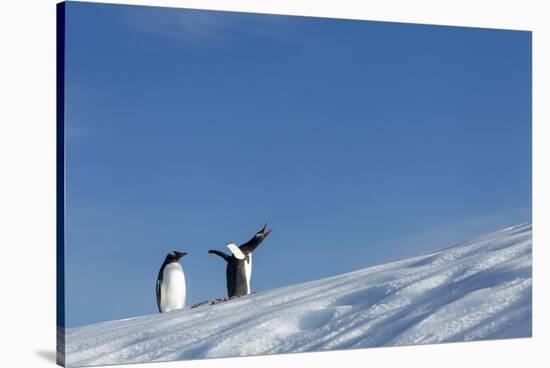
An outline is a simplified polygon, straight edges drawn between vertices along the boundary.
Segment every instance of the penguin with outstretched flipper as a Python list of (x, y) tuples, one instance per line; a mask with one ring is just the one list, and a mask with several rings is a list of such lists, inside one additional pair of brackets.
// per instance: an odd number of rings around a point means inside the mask
[(229, 297), (237, 297), (250, 294), (251, 290), (250, 284), (252, 268), (252, 254), (256, 248), (260, 245), (271, 232), (266, 223), (263, 228), (259, 231), (247, 242), (239, 246), (232, 243), (226, 244), (232, 254), (229, 255), (217, 250), (208, 250), (209, 253), (219, 256), (227, 262), (226, 274), (227, 292)]

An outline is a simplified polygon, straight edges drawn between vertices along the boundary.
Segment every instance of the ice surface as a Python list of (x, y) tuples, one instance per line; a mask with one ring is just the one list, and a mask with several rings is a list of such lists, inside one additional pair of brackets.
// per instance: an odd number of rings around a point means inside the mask
[(85, 326), (66, 330), (66, 362), (68, 366), (75, 366), (207, 358), (385, 346), (390, 346), (531, 336), (532, 303), (531, 274), (532, 254), (531, 225), (519, 225), (481, 237), (469, 242), (427, 254), (324, 279), (258, 293), (225, 303)]

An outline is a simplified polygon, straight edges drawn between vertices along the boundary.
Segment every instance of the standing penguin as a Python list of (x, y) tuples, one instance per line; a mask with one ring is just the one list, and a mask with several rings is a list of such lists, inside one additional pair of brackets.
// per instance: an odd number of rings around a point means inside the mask
[(183, 269), (179, 262), (179, 259), (187, 254), (187, 252), (172, 251), (168, 253), (159, 271), (157, 279), (156, 287), (157, 305), (160, 313), (182, 308), (185, 306), (186, 296), (186, 284)]
[(226, 275), (228, 297), (236, 297), (250, 294), (251, 290), (250, 284), (252, 268), (252, 253), (265, 239), (271, 232), (266, 223), (263, 228), (259, 231), (247, 242), (238, 247), (233, 243), (226, 244), (232, 254), (231, 256), (216, 250), (208, 250), (209, 253), (219, 256), (227, 262)]

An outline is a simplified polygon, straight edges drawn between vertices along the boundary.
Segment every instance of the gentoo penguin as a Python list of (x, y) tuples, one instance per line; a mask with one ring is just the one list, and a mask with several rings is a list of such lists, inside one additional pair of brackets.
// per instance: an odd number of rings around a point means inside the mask
[(156, 287), (157, 305), (160, 313), (182, 308), (185, 306), (186, 296), (186, 284), (183, 269), (179, 262), (179, 259), (187, 254), (187, 252), (172, 251), (168, 253), (159, 271), (157, 279)]
[(252, 253), (265, 239), (271, 232), (266, 223), (263, 228), (259, 231), (247, 242), (238, 247), (233, 243), (226, 244), (232, 254), (231, 256), (216, 250), (208, 250), (209, 253), (219, 256), (227, 262), (226, 274), (227, 290), (229, 297), (246, 295), (251, 293), (251, 289), (250, 285), (252, 266)]

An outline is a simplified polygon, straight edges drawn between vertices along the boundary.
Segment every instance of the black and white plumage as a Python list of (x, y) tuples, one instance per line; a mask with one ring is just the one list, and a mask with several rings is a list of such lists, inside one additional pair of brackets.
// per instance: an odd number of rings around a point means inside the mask
[(240, 296), (250, 294), (251, 290), (250, 284), (252, 269), (252, 254), (256, 248), (260, 245), (271, 232), (266, 223), (263, 228), (259, 231), (247, 242), (238, 247), (233, 243), (226, 244), (232, 254), (229, 255), (217, 250), (209, 250), (209, 253), (219, 256), (227, 262), (226, 275), (227, 292), (229, 297)]
[(177, 309), (183, 308), (185, 306), (186, 296), (186, 289), (185, 276), (182, 267), (179, 262), (180, 258), (186, 255), (188, 253), (186, 252), (171, 251), (173, 252), (168, 253), (159, 271), (156, 284), (156, 293), (158, 310), (162, 313)]

